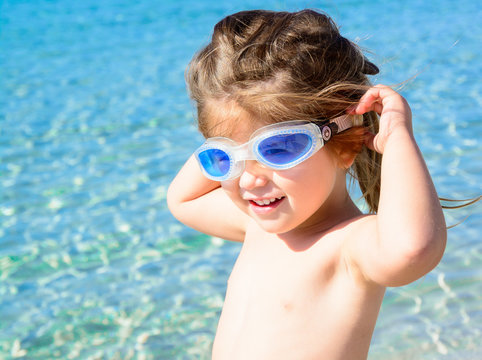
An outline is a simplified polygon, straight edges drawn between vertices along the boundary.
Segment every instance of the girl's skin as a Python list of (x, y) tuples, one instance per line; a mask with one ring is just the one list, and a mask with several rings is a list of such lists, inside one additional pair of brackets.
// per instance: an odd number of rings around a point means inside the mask
[[(335, 160), (324, 147), (306, 161), (289, 170), (277, 171), (266, 168), (254, 161), (247, 161), (245, 170), (239, 178), (219, 183), (205, 179), (192, 156), (173, 181), (168, 192), (168, 205), (174, 215), (183, 223), (207, 234), (244, 243), (228, 283), (227, 293), (213, 348), (213, 359), (365, 359), (386, 286), (402, 286), (414, 281), (433, 269), (441, 259), (445, 247), (446, 231), (442, 210), (430, 176), (413, 136), (410, 109), (404, 98), (388, 87), (379, 85), (368, 90), (357, 106), (349, 110), (349, 114), (362, 114), (373, 110), (381, 115), (379, 134), (367, 134), (366, 145), (383, 154), (381, 188), (378, 214), (363, 215), (348, 196), (345, 181), (345, 169), (351, 165), (353, 158), (345, 156)], [(262, 126), (233, 104), (216, 103), (217, 107), (235, 107), (236, 119), (222, 119), (237, 125), (230, 137), (239, 143), (246, 142), (253, 131)], [(264, 207), (256, 205), (252, 200), (281, 198), (280, 202)]]

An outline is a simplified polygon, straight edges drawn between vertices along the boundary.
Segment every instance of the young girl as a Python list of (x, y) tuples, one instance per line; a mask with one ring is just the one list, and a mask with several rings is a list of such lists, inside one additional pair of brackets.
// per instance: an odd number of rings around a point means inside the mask
[[(430, 176), (413, 136), (410, 108), (404, 98), (388, 87), (380, 85), (371, 87), (367, 76), (378, 73), (377, 67), (366, 59), (356, 45), (343, 37), (328, 16), (309, 10), (294, 13), (259, 11), (245, 11), (226, 17), (215, 26), (212, 40), (191, 62), (187, 78), (191, 95), (197, 105), (199, 128), (207, 140), (186, 163), (172, 183), (168, 192), (168, 205), (174, 216), (187, 225), (207, 234), (244, 243), (228, 283), (226, 298), (213, 347), (213, 359), (365, 359), (386, 287), (405, 285), (423, 276), (439, 263), (445, 248), (446, 228), (441, 207)], [(347, 193), (346, 171), (358, 181), (371, 214), (362, 214)]]

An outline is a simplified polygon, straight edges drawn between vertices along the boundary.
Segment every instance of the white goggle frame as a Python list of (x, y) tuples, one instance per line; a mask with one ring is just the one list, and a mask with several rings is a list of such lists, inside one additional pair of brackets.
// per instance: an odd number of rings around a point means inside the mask
[[(230, 180), (240, 176), (244, 169), (246, 160), (255, 160), (269, 168), (277, 170), (283, 170), (291, 168), (306, 160), (323, 147), (324, 143), (330, 139), (333, 135), (341, 132), (353, 126), (349, 115), (343, 115), (332, 120), (318, 125), (313, 122), (302, 120), (295, 120), (272, 124), (260, 128), (252, 134), (249, 141), (243, 144), (239, 144), (231, 139), (224, 137), (218, 137), (208, 138), (204, 144), (195, 151), (195, 156), (204, 175), (211, 180), (220, 181)], [(279, 135), (283, 135), (300, 134), (300, 133), (308, 135), (311, 139), (311, 147), (300, 157), (285, 164), (277, 164), (269, 162), (264, 156), (259, 153), (259, 144), (267, 138)], [(226, 153), (230, 162), (228, 172), (222, 176), (213, 176), (205, 171), (199, 158), (199, 154), (205, 150), (218, 149)]]

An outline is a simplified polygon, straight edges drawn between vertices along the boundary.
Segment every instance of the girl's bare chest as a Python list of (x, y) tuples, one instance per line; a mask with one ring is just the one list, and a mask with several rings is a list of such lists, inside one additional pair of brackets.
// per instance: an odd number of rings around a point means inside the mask
[(282, 304), (292, 304), (300, 302), (302, 298), (312, 298), (318, 294), (334, 280), (340, 268), (339, 251), (337, 247), (320, 247), (297, 252), (282, 246), (274, 246), (270, 248), (265, 246), (244, 246), (238, 257), (228, 282), (228, 295), (234, 296), (238, 299), (243, 299), (247, 303), (265, 301), (271, 305), (278, 302)]

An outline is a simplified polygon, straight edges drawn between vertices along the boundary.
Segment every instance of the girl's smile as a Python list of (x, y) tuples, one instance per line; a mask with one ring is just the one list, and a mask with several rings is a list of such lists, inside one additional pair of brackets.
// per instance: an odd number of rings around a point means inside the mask
[(250, 207), (253, 212), (257, 214), (266, 214), (272, 211), (278, 207), (283, 201), (286, 197), (282, 196), (281, 197), (273, 198), (255, 199), (249, 200)]

